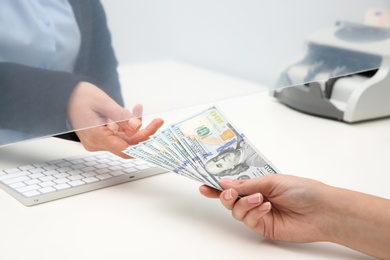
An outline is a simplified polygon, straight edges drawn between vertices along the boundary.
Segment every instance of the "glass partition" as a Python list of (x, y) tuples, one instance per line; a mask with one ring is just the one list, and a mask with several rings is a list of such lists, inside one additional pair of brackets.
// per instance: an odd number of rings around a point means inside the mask
[[(335, 81), (349, 75), (359, 75), (359, 82), (376, 77), (386, 78), (387, 74), (379, 69), (388, 67), (390, 48), (390, 2), (383, 0), (357, 1), (351, 0), (341, 1), (333, 0), (321, 1), (299, 0), (289, 1), (277, 0), (273, 1), (193, 0), (186, 1), (172, 0), (138, 0), (66, 1), (45, 4), (31, 2), (7, 0), (0, 2), (0, 146), (34, 138), (59, 135), (64, 138), (77, 139), (74, 131), (128, 120), (141, 115), (141, 109), (135, 104), (143, 104), (143, 115), (150, 115), (190, 106), (214, 102), (239, 96), (268, 91), (281, 100), (287, 95), (280, 90), (294, 86), (308, 87), (311, 83), (316, 82), (322, 97), (329, 98)], [(121, 107), (125, 108), (130, 112), (124, 112)]]

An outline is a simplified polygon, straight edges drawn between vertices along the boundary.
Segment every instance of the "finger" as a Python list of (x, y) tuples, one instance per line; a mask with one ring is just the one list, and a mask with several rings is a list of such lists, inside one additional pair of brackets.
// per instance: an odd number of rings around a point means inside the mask
[(226, 189), (228, 190), (224, 190), (220, 195), (220, 200), (224, 207), (228, 209), (228, 210), (232, 210), (238, 198), (238, 192), (233, 189)]
[(143, 110), (143, 106), (141, 104), (137, 104), (133, 107), (133, 111), (132, 111), (134, 116), (135, 116), (141, 120), (142, 120)]
[(253, 194), (259, 192), (266, 196), (270, 194), (272, 190), (279, 181), (282, 181), (282, 176), (278, 174), (270, 174), (265, 176), (261, 177), (254, 178), (246, 180), (234, 180), (225, 178), (220, 180), (220, 184), (223, 189), (227, 189), (232, 188), (236, 190), (240, 195), (244, 195)]
[(162, 119), (159, 118), (155, 119), (145, 128), (135, 133), (133, 136), (125, 138), (130, 145), (137, 144), (140, 142), (147, 140), (151, 135), (155, 134), (158, 130), (163, 124), (164, 122)]
[(263, 198), (262, 194), (258, 193), (256, 193), (242, 198), (238, 201), (235, 204), (232, 210), (232, 214), (234, 218), (240, 221), (243, 221), (245, 216), (246, 216), (249, 211), (259, 206), (263, 202)]
[(265, 232), (264, 226), (261, 230), (258, 228), (260, 223), (263, 223), (263, 219), (262, 219), (265, 215), (271, 211), (272, 205), (270, 202), (265, 202), (260, 205), (259, 206), (252, 209), (246, 214), (243, 220), (243, 222), (247, 227), (252, 229), (257, 228), (256, 230), (262, 234), (263, 236)]
[[(143, 106), (140, 104), (136, 104), (133, 109), (132, 113), (131, 118), (129, 118), (128, 122), (124, 121), (123, 122), (119, 122), (121, 127), (122, 127), (127, 135), (130, 136), (134, 135), (142, 126), (142, 120)], [(129, 127), (130, 125), (130, 129)]]
[(102, 142), (101, 149), (104, 150), (108, 151), (122, 158), (129, 159), (127, 158), (132, 158), (121, 151), (124, 151), (128, 146), (128, 145), (126, 141), (121, 138), (117, 137), (117, 136), (113, 134), (108, 136), (102, 137)]
[[(97, 112), (110, 120), (117, 123), (123, 129), (135, 132), (141, 128), (142, 124), (141, 120), (137, 118), (138, 117), (129, 111), (130, 110), (125, 109), (113, 100), (113, 99), (106, 95), (100, 95), (99, 101), (96, 101), (97, 105), (95, 108)], [(135, 113), (142, 114), (142, 105), (136, 105), (134, 109)]]
[(215, 189), (206, 185), (203, 185), (199, 187), (199, 190), (202, 195), (209, 198), (219, 198), (221, 191)]
[(113, 122), (109, 123), (106, 125), (108, 129), (109, 129), (115, 133), (117, 133), (120, 129), (119, 125)]
[(122, 131), (129, 131), (130, 133), (130, 135), (138, 131), (142, 126), (142, 121), (127, 110), (123, 109), (122, 114), (123, 115), (118, 117), (123, 118), (125, 118), (125, 120), (120, 120), (115, 121), (120, 127)]
[(80, 139), (86, 150), (91, 151), (108, 151), (114, 154), (123, 158), (131, 158), (131, 157), (121, 152), (129, 146), (126, 141), (116, 136), (115, 133), (105, 126), (100, 127), (92, 128), (76, 132)]

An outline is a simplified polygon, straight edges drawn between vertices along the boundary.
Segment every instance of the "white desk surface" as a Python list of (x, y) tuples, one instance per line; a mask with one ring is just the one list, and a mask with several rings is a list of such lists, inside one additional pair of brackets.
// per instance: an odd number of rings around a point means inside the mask
[[(83, 194), (27, 208), (0, 189), (0, 237), (1, 259), (197, 259), (371, 259), (366, 256), (341, 246), (329, 243), (299, 244), (272, 242), (257, 235), (232, 218), (230, 214), (218, 201), (205, 198), (198, 193), (199, 183), (171, 173), (156, 176)], [(262, 93), (222, 101), (217, 103), (233, 123), (249, 137), (252, 141), (283, 173), (313, 178), (330, 184), (390, 198), (390, 165), (387, 160), (390, 156), (390, 118), (352, 125), (302, 114), (280, 104), (266, 93)], [(81, 144), (53, 138), (47, 138), (7, 146), (0, 149), (0, 169), (84, 153)], [(182, 65), (170, 62), (127, 66), (121, 73), (153, 73), (156, 69), (165, 76), (134, 83), (134, 90), (153, 90), (156, 84), (168, 85), (175, 82), (175, 73)], [(161, 114), (167, 123), (172, 123), (196, 112), (199, 108), (187, 108)], [(211, 88), (220, 81), (225, 82), (227, 78), (204, 70), (203, 87)], [(230, 87), (251, 89), (254, 84), (234, 79)], [(191, 67), (183, 64), (187, 78), (191, 80)], [(202, 76), (202, 70), (194, 69), (197, 78)], [(175, 97), (167, 97), (166, 102), (173, 102)], [(181, 89), (186, 87), (180, 79)], [(146, 122), (151, 118), (145, 117)]]

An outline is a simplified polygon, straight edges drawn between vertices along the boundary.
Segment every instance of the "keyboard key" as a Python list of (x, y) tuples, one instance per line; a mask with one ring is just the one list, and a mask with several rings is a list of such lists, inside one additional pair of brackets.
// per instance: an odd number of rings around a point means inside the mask
[(109, 167), (110, 166), (104, 163), (101, 164), (99, 164), (95, 166), (96, 168), (100, 169)]
[(137, 168), (139, 170), (143, 170), (148, 169), (151, 167), (147, 165), (139, 165), (134, 168)]
[(143, 161), (142, 161), (134, 161), (132, 162), (136, 165), (143, 165), (147, 163)]
[(62, 161), (56, 165), (60, 168), (62, 168), (67, 167), (72, 165), (72, 163), (66, 161), (64, 162)]
[(107, 168), (103, 168), (105, 169), (99, 169), (95, 171), (96, 173), (101, 174), (109, 173), (111, 171)]
[(63, 168), (59, 168), (55, 170), (59, 172), (62, 173), (72, 171), (73, 169), (69, 167), (65, 167)]
[(120, 166), (114, 166), (107, 169), (111, 170), (109, 171), (115, 171), (124, 169)]
[(80, 170), (86, 173), (87, 172), (91, 172), (95, 170), (96, 170), (96, 168), (91, 166), (86, 167), (80, 169)]
[(86, 172), (88, 173), (83, 173), (82, 176), (86, 177), (84, 178), (92, 177), (98, 175), (98, 173), (94, 172)]
[(18, 167), (20, 169), (24, 171), (30, 170), (36, 168), (32, 165), (27, 165)]
[(44, 182), (38, 183), (40, 184), (38, 185), (44, 188), (45, 187), (52, 186), (56, 185), (56, 183), (52, 181), (48, 181)]
[(31, 179), (27, 176), (19, 176), (21, 177), (7, 179), (2, 182), (5, 184), (9, 184), (7, 185), (11, 184), (24, 181), (30, 180)]
[(68, 189), (66, 188), (71, 188), (71, 186), (65, 183), (63, 183), (53, 186), (55, 189), (59, 190)]
[(54, 170), (59, 168), (59, 166), (55, 165), (51, 165), (43, 167), (43, 169), (48, 170), (46, 171)]
[(43, 182), (50, 181), (55, 179), (55, 177), (51, 176), (46, 176), (39, 179), (40, 180)]
[(13, 188), (14, 189), (15, 189), (27, 186), (25, 183), (21, 182), (16, 182), (18, 183), (9, 184), (9, 186)]
[(69, 179), (65, 178), (62, 178), (58, 179), (52, 181), (58, 184), (66, 183), (70, 181)]
[(34, 167), (39, 168), (43, 168), (44, 166), (48, 166), (49, 164), (45, 162), (43, 163), (32, 164)]
[(107, 179), (113, 177), (112, 175), (106, 173), (106, 174), (97, 175), (96, 177), (101, 180)]
[(41, 188), (41, 187), (35, 184), (33, 185), (31, 185), (23, 187), (16, 189), (18, 192), (24, 193), (28, 191), (37, 190)]
[(122, 170), (126, 173), (132, 173), (138, 171), (138, 169), (134, 168), (127, 168)]
[(28, 185), (36, 184), (41, 182), (41, 180), (37, 179), (30, 179), (32, 180), (24, 181), (24, 183), (26, 183)]
[(135, 164), (130, 162), (126, 162), (125, 164), (122, 164), (123, 169), (124, 168), (128, 168), (136, 166)]
[(90, 183), (94, 182), (99, 181), (99, 179), (95, 177), (87, 177), (89, 178), (85, 178), (81, 180), (84, 181), (86, 183)]
[(110, 174), (116, 177), (116, 176), (120, 176), (126, 174), (125, 172), (121, 170), (117, 170), (117, 171), (110, 172)]
[(70, 176), (69, 174), (65, 173), (58, 173), (52, 176), (55, 178), (58, 179), (64, 178)]
[(66, 172), (71, 175), (78, 175), (84, 173), (80, 170), (73, 170)]
[(84, 164), (79, 164), (70, 166), (72, 168), (75, 170), (76, 170), (86, 167)]
[(31, 178), (34, 179), (44, 177), (46, 176), (41, 173), (36, 173), (34, 174), (27, 175)]
[(31, 191), (25, 192), (22, 194), (27, 197), (31, 197), (35, 196), (40, 195), (40, 192), (39, 192), (35, 190)]
[(30, 172), (26, 171), (21, 171), (23, 172), (19, 172), (12, 174), (8, 174), (0, 176), (0, 181), (4, 181), (5, 180), (19, 177), (24, 176), (26, 176), (30, 174)]
[(72, 159), (68, 161), (70, 162), (70, 163), (74, 165), (80, 165), (84, 163), (82, 159)]
[(16, 172), (21, 172), (22, 170), (18, 168), (11, 168), (13, 169), (8, 169), (4, 170), (4, 173), (13, 174), (18, 173)]
[(72, 181), (68, 183), (69, 185), (74, 186), (72, 187), (79, 186), (84, 184), (86, 183), (80, 180), (74, 180), (76, 181)]
[(81, 175), (71, 175), (73, 176), (69, 176), (68, 179), (73, 180), (71, 181), (82, 179), (85, 177)]
[(47, 175), (46, 176), (58, 174), (60, 173), (56, 170), (48, 170), (40, 173)]
[(35, 169), (30, 169), (29, 172), (33, 174), (36, 173), (40, 173), (45, 171), (45, 169), (41, 168), (33, 168)]
[(123, 164), (122, 163), (118, 161), (113, 161), (106, 163), (111, 166), (115, 166)]
[(39, 189), (39, 192), (43, 193), (47, 193), (56, 191), (56, 189), (52, 187), (44, 187), (46, 188)]
[[(73, 187), (77, 187), (74, 194), (92, 190), (130, 181), (132, 178), (116, 178), (119, 176), (132, 174), (141, 170), (139, 169), (148, 169), (155, 166), (147, 163), (138, 159), (124, 159), (107, 152), (93, 152), (82, 156), (67, 158), (17, 167), (5, 170), (0, 170), (0, 180), (6, 187), (7, 192), (12, 189), (14, 193), (9, 193), (26, 205), (31, 205), (71, 195), (70, 191)], [(51, 193), (51, 196), (40, 197), (41, 194)], [(100, 183), (100, 185), (85, 185), (90, 183)], [(25, 197), (32, 198), (28, 202)], [(20, 197), (15, 192), (25, 196)], [(160, 169), (162, 173), (165, 170)], [(79, 189), (84, 186), (86, 188)]]

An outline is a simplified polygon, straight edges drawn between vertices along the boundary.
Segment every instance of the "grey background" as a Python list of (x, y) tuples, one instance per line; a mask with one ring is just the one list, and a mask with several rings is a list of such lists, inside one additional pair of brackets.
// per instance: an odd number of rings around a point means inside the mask
[(367, 9), (371, 7), (381, 8), (390, 6), (389, 0), (328, 0), (324, 1), (310, 0), (274, 0), (270, 1), (258, 0), (110, 0), (101, 0), (107, 12), (109, 25), (113, 36), (113, 41), (120, 63), (124, 64), (160, 60), (177, 60), (258, 83), (265, 84), (272, 83), (280, 69), (291, 62), (302, 51), (305, 36), (321, 28), (332, 26), (338, 20), (362, 22)]

